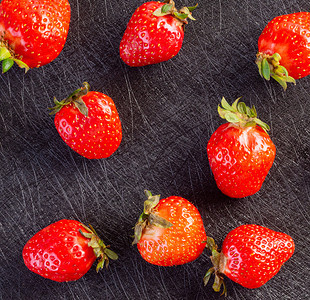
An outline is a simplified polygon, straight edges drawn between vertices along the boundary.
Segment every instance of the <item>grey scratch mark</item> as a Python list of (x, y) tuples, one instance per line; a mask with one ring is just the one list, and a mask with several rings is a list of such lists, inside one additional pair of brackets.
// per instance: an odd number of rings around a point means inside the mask
[(1, 86), (4, 85), (5, 85), (8, 91), (9, 91), (9, 93), (11, 98), (11, 95), (10, 90), (11, 92), (10, 85), (9, 75), (8, 72), (6, 76), (1, 75), (3, 76), (0, 77), (1, 82)]
[(167, 299), (171, 299), (169, 292), (165, 283), (165, 281), (164, 276), (162, 272), (162, 268), (158, 267), (159, 275), (160, 273), (160, 279), (159, 277), (161, 284), (161, 285), (167, 297)]
[[(136, 281), (134, 280), (133, 280), (137, 290), (141, 299), (146, 299), (150, 298), (148, 296), (147, 287), (148, 285), (145, 279), (149, 276), (144, 274), (142, 266), (136, 261), (134, 261), (132, 260), (133, 267), (132, 269), (136, 271), (134, 272), (138, 275), (136, 277), (140, 279), (137, 282), (139, 283), (139, 288), (136, 284)], [(130, 272), (127, 268), (126, 270), (129, 275), (130, 273)]]
[(124, 287), (122, 279), (120, 277), (118, 272), (114, 272), (116, 273), (117, 281), (119, 282), (119, 286), (120, 286), (123, 292), (125, 297), (130, 300), (130, 297), (127, 292), (125, 287)]
[[(106, 290), (105, 292), (107, 297), (109, 295), (113, 297), (112, 299), (117, 299), (115, 294), (114, 293), (112, 288), (106, 280), (105, 276), (107, 275), (103, 273), (105, 273), (103, 269), (102, 272), (99, 272), (99, 276), (100, 276), (104, 283), (103, 286), (104, 286)], [(112, 276), (113, 278), (114, 273), (110, 275)], [(113, 283), (115, 282), (113, 279)]]
[(128, 74), (126, 69), (125, 68), (124, 77), (127, 88), (128, 98), (130, 106), (131, 122), (131, 138), (133, 141), (134, 137), (134, 115), (133, 111), (134, 111), (133, 107), (132, 98), (134, 98), (133, 90), (132, 89), (129, 78)]
[(63, 197), (66, 201), (74, 214), (76, 219), (80, 219), (78, 218), (78, 214), (77, 212), (74, 208), (72, 204), (71, 198), (70, 200), (66, 192), (66, 191), (63, 186), (59, 180), (57, 175), (56, 174), (52, 174), (54, 175), (54, 179), (58, 185), (58, 186), (57, 190), (54, 186), (55, 191), (58, 193), (62, 194)]
[(221, 0), (219, 0), (219, 32), (223, 31), (222, 30), (222, 7)]
[(1, 262), (1, 266), (4, 261), (8, 267), (11, 267), (11, 265), (7, 258), (6, 254), (4, 253), (4, 249), (3, 251), (1, 247), (0, 249), (1, 257), (2, 264)]
[(4, 131), (8, 131), (8, 127), (5, 119), (6, 119), (0, 111), (0, 117), (2, 121), (2, 125), (4, 129)]
[[(310, 224), (310, 219), (303, 205), (298, 197), (297, 196), (295, 200), (299, 203), (298, 208), (298, 209), (301, 213), (302, 217), (303, 217), (305, 222), (309, 224)], [(287, 176), (283, 173), (282, 169), (278, 169), (278, 173), (280, 174), (283, 179), (287, 179)]]
[(93, 299), (89, 296), (88, 291), (90, 289), (85, 279), (85, 277), (82, 277), (81, 280), (78, 281), (79, 287), (80, 287), (82, 292), (84, 296), (81, 295), (81, 298), (78, 296), (79, 299), (87, 299), (91, 300)]
[(230, 217), (233, 222), (234, 222), (235, 226), (236, 227), (240, 225), (238, 220), (235, 218), (234, 217), (230, 208), (226, 205), (224, 207)]
[[(153, 132), (154, 132), (154, 130), (148, 120), (147, 116), (143, 111), (139, 103), (137, 98), (135, 96), (134, 91), (130, 82), (130, 79), (128, 74), (127, 69), (125, 69), (124, 76), (128, 92), (128, 98), (130, 103), (131, 119), (131, 131), (132, 139), (134, 139), (134, 128), (133, 101), (134, 101), (138, 110), (141, 114), (141, 117), (144, 122), (145, 125)], [(144, 72), (143, 74), (141, 70), (140, 71), (145, 81), (146, 83), (147, 81), (144, 76)], [(156, 138), (156, 134), (154, 137)]]

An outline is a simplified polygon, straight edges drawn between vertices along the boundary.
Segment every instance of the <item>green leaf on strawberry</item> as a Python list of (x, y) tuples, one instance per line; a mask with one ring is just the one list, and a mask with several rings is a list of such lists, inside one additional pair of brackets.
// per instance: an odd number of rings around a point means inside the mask
[(241, 126), (245, 127), (254, 126), (257, 124), (263, 129), (267, 132), (270, 128), (269, 125), (262, 121), (257, 118), (257, 114), (256, 110), (254, 106), (251, 108), (247, 106), (244, 102), (238, 102), (240, 98), (239, 98), (231, 105), (230, 106), (224, 97), (223, 96), (221, 103), (222, 107), (218, 105), (218, 112), (221, 118), (225, 119), (229, 122), (233, 123), (237, 123)]

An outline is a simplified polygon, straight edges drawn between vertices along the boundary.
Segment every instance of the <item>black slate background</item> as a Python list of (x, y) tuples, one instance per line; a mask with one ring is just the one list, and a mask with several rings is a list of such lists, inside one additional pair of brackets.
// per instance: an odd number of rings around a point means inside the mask
[[(25, 73), (16, 67), (0, 78), (0, 267), (0, 298), (5, 299), (220, 299), (219, 295), (213, 292), (210, 284), (204, 288), (202, 279), (210, 264), (207, 251), (197, 260), (187, 265), (168, 268), (153, 266), (142, 260), (136, 248), (131, 246), (132, 228), (142, 209), (145, 188), (166, 197), (172, 195), (183, 196), (196, 205), (202, 214), (207, 234), (214, 237), (220, 246), (229, 230), (246, 223), (255, 223), (291, 235), (296, 243), (296, 252), (275, 277), (258, 290), (248, 290), (227, 279), (228, 299), (309, 299), (309, 268), (310, 132), (309, 127), (310, 77), (299, 80), (296, 86), (291, 85), (285, 93), (275, 81), (265, 82), (259, 76), (254, 62), (259, 34), (271, 19), (281, 14), (310, 10), (309, 1), (276, 0), (200, 1), (194, 16), (198, 20), (187, 25), (182, 49), (174, 59), (161, 64), (140, 68), (129, 68), (119, 58), (118, 47), (127, 23), (133, 12), (144, 1), (96, 0), (70, 0), (72, 11), (71, 25), (66, 45), (60, 56), (49, 65)], [(223, 122), (217, 115), (217, 105), (223, 95), (230, 102), (242, 95), (246, 103), (256, 106), (260, 117), (272, 127), (270, 134), (277, 148), (275, 162), (261, 190), (251, 197), (237, 200), (226, 197), (218, 190), (211, 173), (206, 155), (206, 145), (212, 133)], [(23, 263), (21, 252), (26, 241), (40, 229), (62, 218), (73, 218), (94, 226), (103, 239), (119, 254), (119, 260), (111, 263), (109, 269), (96, 274), (94, 266), (83, 278), (75, 282), (59, 283), (45, 279), (29, 271)], [(61, 100), (87, 80), (94, 90), (104, 92), (114, 99), (122, 121), (123, 140), (119, 149), (111, 158), (100, 160), (87, 160), (69, 149), (61, 140), (48, 113), (54, 96)], [(176, 1), (180, 5), (193, 5), (188, 1)]]

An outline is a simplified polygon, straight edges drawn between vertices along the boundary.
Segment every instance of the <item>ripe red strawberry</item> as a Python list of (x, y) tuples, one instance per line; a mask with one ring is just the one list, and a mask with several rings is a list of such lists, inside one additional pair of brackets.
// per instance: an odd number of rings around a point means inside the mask
[(268, 80), (272, 77), (285, 89), (287, 88), (287, 82), (295, 83), (295, 80), (306, 76), (310, 74), (310, 12), (300, 12), (279, 16), (270, 21), (265, 28), (259, 38), (258, 43), (258, 52), (256, 62), (259, 68), (260, 75), (264, 78)]
[(221, 117), (229, 122), (220, 126), (212, 135), (207, 146), (207, 152), (210, 165), (212, 171), (218, 188), (226, 195), (233, 198), (242, 198), (253, 194), (259, 191), (273, 163), (276, 152), (275, 146), (266, 131), (269, 130), (269, 126), (257, 118), (257, 114), (254, 105), (251, 109), (242, 102), (238, 103), (238, 99), (230, 106), (223, 97), (221, 104), (224, 108), (218, 107), (218, 111)]
[(57, 130), (62, 138), (68, 146), (81, 155), (90, 159), (97, 159), (109, 157), (115, 152), (121, 143), (122, 135), (121, 121), (114, 103), (112, 99), (106, 95), (98, 92), (89, 91), (89, 85), (85, 82), (83, 87), (75, 91), (67, 98), (59, 102), (54, 98), (55, 106), (50, 114), (56, 114), (54, 121)]
[(231, 231), (226, 237), (223, 243), (222, 251), (219, 253), (213, 239), (208, 237), (207, 242), (209, 248), (212, 252), (211, 260), (214, 265), (206, 274), (204, 280), (206, 286), (212, 274), (215, 273), (216, 279), (213, 287), (214, 291), (220, 291), (222, 283), (224, 286), (224, 292), (226, 295), (226, 288), (222, 277), (225, 275), (235, 282), (247, 288), (254, 289), (263, 285), (279, 272), (281, 267), (293, 254), (295, 247), (293, 239), (286, 234), (274, 231), (264, 227), (256, 225), (243, 225)]
[(2, 68), (4, 73), (11, 68), (15, 61), (20, 67), (28, 69), (42, 66), (49, 63), (59, 55), (63, 48), (68, 34), (71, 12), (68, 0), (2, 0), (0, 7), (0, 61), (2, 61)]
[(194, 260), (200, 256), (205, 247), (206, 235), (202, 220), (198, 210), (195, 206), (185, 199), (177, 196), (172, 196), (161, 200), (159, 195), (153, 196), (149, 191), (145, 191), (148, 198), (144, 204), (144, 211), (141, 215), (135, 227), (135, 238), (132, 244), (137, 244), (138, 249), (142, 257), (149, 263), (161, 266), (169, 266), (185, 264)]
[(97, 235), (92, 227), (89, 228), (75, 220), (69, 220), (63, 219), (48, 226), (36, 233), (26, 244), (23, 250), (23, 257), (25, 265), (33, 272), (52, 280), (60, 282), (77, 280), (87, 273), (97, 258), (100, 258), (96, 270), (99, 271), (104, 265), (107, 266), (109, 258), (114, 260), (117, 259), (117, 255), (107, 247)]
[(184, 36), (184, 25), (187, 24), (187, 18), (193, 19), (191, 12), (195, 9), (197, 5), (193, 7), (184, 7), (177, 11), (173, 0), (169, 0), (162, 3), (157, 1), (146, 2), (137, 8), (130, 20), (120, 44), (120, 56), (123, 61), (130, 66), (135, 67), (153, 64), (168, 60), (175, 56), (181, 48)]

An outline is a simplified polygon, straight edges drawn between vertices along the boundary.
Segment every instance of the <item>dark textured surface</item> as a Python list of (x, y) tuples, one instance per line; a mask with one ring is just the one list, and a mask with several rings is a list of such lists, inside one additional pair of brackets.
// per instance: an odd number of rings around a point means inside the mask
[[(207, 235), (213, 236), (220, 246), (227, 232), (241, 224), (254, 223), (291, 235), (296, 243), (296, 252), (275, 277), (258, 290), (248, 290), (228, 280), (229, 299), (309, 299), (309, 270), (310, 132), (309, 128), (310, 78), (301, 79), (284, 93), (276, 82), (264, 82), (259, 76), (254, 62), (259, 35), (268, 21), (277, 15), (310, 10), (309, 1), (275, 0), (201, 1), (194, 14), (197, 20), (186, 27), (184, 45), (177, 57), (167, 62), (143, 68), (129, 68), (119, 59), (118, 46), (132, 12), (144, 1), (96, 0), (71, 0), (72, 20), (67, 42), (61, 55), (49, 65), (24, 73), (16, 67), (0, 78), (0, 155), (1, 159), (0, 178), (0, 299), (9, 299), (219, 299), (210, 286), (204, 287), (201, 281), (210, 264), (207, 251), (196, 261), (187, 265), (169, 268), (153, 266), (143, 261), (136, 248), (131, 246), (132, 227), (141, 211), (144, 198), (143, 190), (147, 188), (163, 196), (176, 195), (185, 197), (197, 206), (203, 217)], [(217, 115), (216, 107), (223, 95), (230, 102), (241, 95), (247, 104), (256, 106), (261, 119), (271, 125), (270, 134), (277, 148), (275, 162), (261, 190), (253, 196), (238, 200), (229, 199), (219, 192), (212, 177), (206, 155), (206, 145), (212, 133), (222, 122)], [(55, 283), (30, 272), (23, 263), (21, 252), (26, 241), (40, 229), (62, 218), (73, 218), (93, 225), (104, 239), (120, 256), (119, 261), (111, 263), (109, 269), (96, 274), (94, 266), (80, 281), (68, 283)], [(61, 99), (77, 88), (87, 79), (93, 90), (104, 92), (114, 99), (123, 124), (123, 140), (119, 149), (112, 157), (104, 160), (87, 160), (70, 150), (59, 137), (47, 108), (52, 105), (53, 96)], [(177, 1), (179, 5), (194, 4), (188, 1)]]

